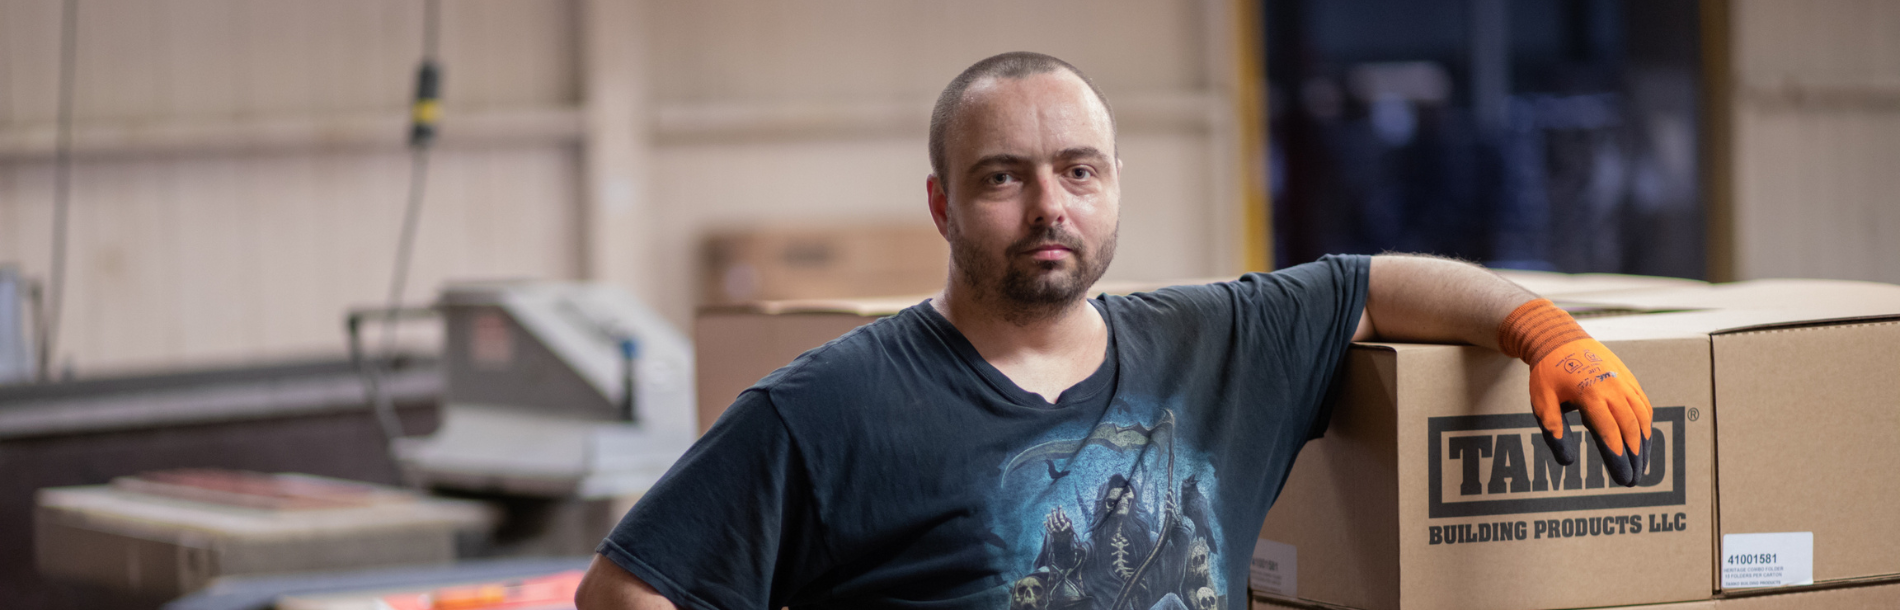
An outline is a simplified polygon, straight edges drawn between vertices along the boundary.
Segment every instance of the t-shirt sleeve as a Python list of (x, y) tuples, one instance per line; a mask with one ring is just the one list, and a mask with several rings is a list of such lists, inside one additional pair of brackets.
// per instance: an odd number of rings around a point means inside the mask
[(807, 538), (815, 535), (809, 481), (795, 443), (764, 389), (745, 391), (711, 429), (631, 508), (596, 551), (648, 584), (681, 608), (777, 608), (785, 606), (808, 579), (805, 568), (814, 567)]
[(1304, 428), (1307, 439), (1322, 436), (1329, 422), (1337, 370), (1343, 362), (1365, 305), (1371, 257), (1362, 255), (1328, 255), (1320, 260), (1265, 274), (1251, 273), (1227, 285), (1235, 291), (1239, 330), (1259, 361), (1285, 383), (1296, 405), (1312, 407)]

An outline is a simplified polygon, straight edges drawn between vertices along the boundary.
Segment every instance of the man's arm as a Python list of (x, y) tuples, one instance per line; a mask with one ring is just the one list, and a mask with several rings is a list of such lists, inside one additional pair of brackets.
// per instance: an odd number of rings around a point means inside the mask
[(644, 582), (604, 557), (596, 554), (576, 592), (575, 602), (578, 610), (676, 610), (676, 606)]
[(1374, 339), (1405, 342), (1459, 342), (1495, 349), (1530, 364), (1530, 407), (1559, 463), (1574, 464), (1581, 447), (1564, 420), (1564, 413), (1578, 410), (1614, 481), (1634, 487), (1647, 470), (1653, 417), (1651, 406), (1638, 381), (1617, 356), (1586, 333), (1568, 313), (1523, 288), (1474, 265), (1428, 256), (1386, 255), (1371, 258), (1365, 309), (1353, 340)]
[(1500, 325), (1515, 308), (1538, 297), (1533, 293), (1480, 267), (1444, 258), (1410, 255), (1380, 255), (1371, 258), (1365, 310), (1354, 337), (1355, 341), (1375, 339), (1400, 342), (1463, 343), (1494, 349), (1498, 348), (1497, 332)]

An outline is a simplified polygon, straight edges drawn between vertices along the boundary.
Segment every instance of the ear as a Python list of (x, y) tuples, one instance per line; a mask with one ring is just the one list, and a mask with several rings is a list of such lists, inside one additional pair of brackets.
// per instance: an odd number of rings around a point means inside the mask
[(934, 173), (926, 176), (927, 203), (931, 216), (940, 234), (947, 239), (948, 207), (949, 203), (946, 188), (938, 177)]

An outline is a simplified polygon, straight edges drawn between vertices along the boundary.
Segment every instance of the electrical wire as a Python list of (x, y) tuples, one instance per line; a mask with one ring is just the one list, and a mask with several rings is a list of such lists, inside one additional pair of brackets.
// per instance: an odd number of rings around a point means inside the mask
[(425, 0), (423, 54), (417, 80), (417, 94), (412, 109), (412, 121), (410, 137), (411, 167), (408, 196), (390, 285), (381, 327), (381, 365), (372, 365), (368, 383), (376, 418), (385, 438), (391, 442), (405, 434), (395, 411), (392, 396), (385, 386), (386, 374), (393, 373), (396, 363), (396, 327), (408, 278), (427, 180), (429, 153), (434, 139), (439, 100), (440, 71), (437, 65), (440, 9), (439, 0)]
[(52, 366), (63, 305), (71, 188), (73, 134), (73, 113), (78, 33), (78, 0), (65, 0), (62, 12), (61, 47), (58, 91), (57, 130), (55, 147), (52, 246), (47, 308), (39, 322), (38, 376), (41, 383), (52, 380)]

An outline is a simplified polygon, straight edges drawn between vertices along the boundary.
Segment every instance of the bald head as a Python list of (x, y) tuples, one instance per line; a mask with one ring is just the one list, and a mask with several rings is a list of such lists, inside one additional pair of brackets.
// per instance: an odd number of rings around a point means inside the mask
[(965, 97), (972, 85), (991, 78), (1020, 79), (1036, 75), (1062, 71), (1072, 74), (1086, 84), (1109, 117), (1111, 131), (1113, 127), (1113, 116), (1107, 99), (1088, 77), (1072, 65), (1052, 56), (1030, 52), (1009, 52), (986, 58), (972, 65), (954, 78), (937, 99), (931, 117), (928, 140), (928, 148), (933, 174), (942, 178), (946, 177), (946, 141), (950, 130), (954, 128), (965, 103)]

